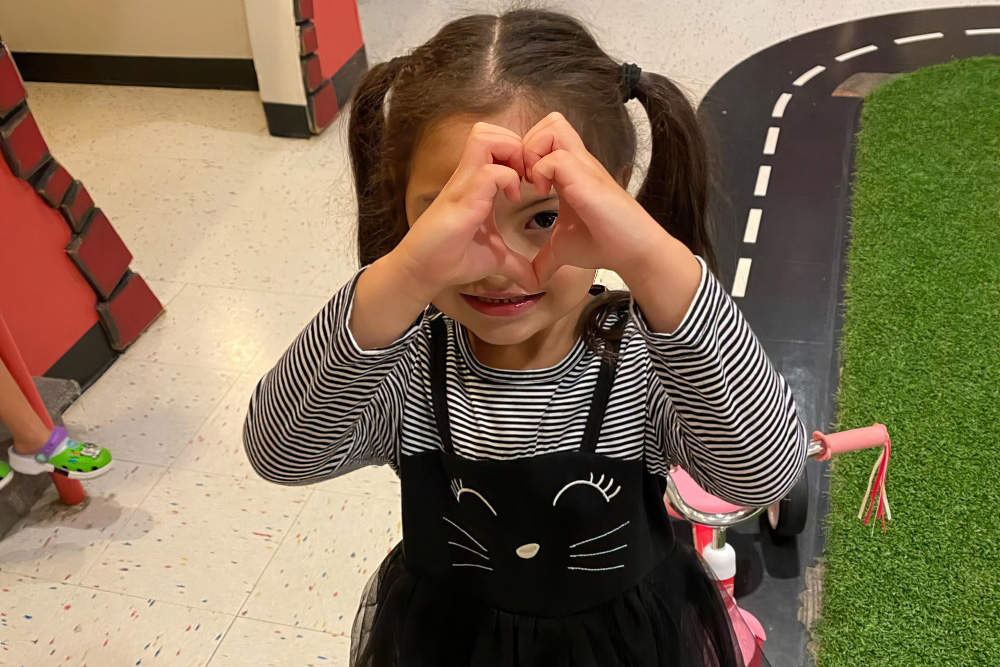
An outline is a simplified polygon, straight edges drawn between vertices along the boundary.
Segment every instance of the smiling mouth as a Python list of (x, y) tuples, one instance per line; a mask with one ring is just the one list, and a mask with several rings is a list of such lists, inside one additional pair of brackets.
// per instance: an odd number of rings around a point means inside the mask
[(462, 295), (469, 297), (488, 303), (519, 303), (531, 298), (540, 297), (542, 293), (518, 296), (507, 298), (493, 298), (475, 295)]
[(543, 297), (544, 293), (514, 296), (504, 298), (496, 298), (465, 294), (461, 294), (464, 301), (473, 309), (485, 315), (494, 316), (507, 316), (518, 315), (531, 309)]

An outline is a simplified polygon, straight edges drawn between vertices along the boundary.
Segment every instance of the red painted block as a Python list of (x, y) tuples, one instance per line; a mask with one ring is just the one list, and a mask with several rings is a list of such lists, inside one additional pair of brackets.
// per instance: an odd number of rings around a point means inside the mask
[(300, 22), (314, 18), (315, 14), (314, 7), (314, 0), (294, 0), (295, 12), (295, 17), (297, 22)]
[(74, 232), (81, 233), (93, 206), (93, 201), (89, 193), (79, 180), (75, 180), (71, 185), (59, 207), (59, 209)]
[(109, 337), (113, 348), (119, 351), (126, 349), (163, 311), (163, 307), (140, 275), (127, 272), (121, 284), (109, 300), (98, 303), (97, 308), (101, 323)]
[(26, 180), (49, 159), (48, 149), (30, 110), (25, 106), (19, 111), (12, 115), (0, 128), (0, 146), (11, 170), (18, 177)]
[(323, 65), (323, 74), (325, 78), (332, 78), (362, 47), (364, 42), (361, 29), (356, 0), (324, 0), (315, 4), (315, 16), (312, 20), (318, 32), (319, 44), (318, 54)]
[(132, 256), (104, 213), (99, 209), (94, 209), (93, 214), (88, 218), (83, 232), (75, 237), (67, 247), (67, 252), (78, 268), (91, 284), (102, 300), (109, 298), (128, 269)]
[(312, 22), (305, 22), (299, 26), (300, 55), (305, 56), (310, 54), (317, 50), (319, 45), (318, 42), (317, 32), (315, 26)]
[(318, 56), (314, 54), (302, 58), (301, 64), (304, 82), (307, 92), (312, 92), (318, 89), (324, 83), (322, 72), (321, 64)]
[(25, 100), (26, 94), (22, 80), (11, 55), (5, 46), (0, 51), (0, 117), (6, 116)]
[(331, 81), (326, 81), (316, 92), (310, 95), (308, 100), (311, 128), (314, 133), (318, 133), (332, 121), (338, 112), (338, 107), (335, 89)]
[(58, 208), (73, 182), (73, 178), (63, 166), (53, 159), (44, 168), (40, 170), (34, 182), (35, 190), (51, 208)]

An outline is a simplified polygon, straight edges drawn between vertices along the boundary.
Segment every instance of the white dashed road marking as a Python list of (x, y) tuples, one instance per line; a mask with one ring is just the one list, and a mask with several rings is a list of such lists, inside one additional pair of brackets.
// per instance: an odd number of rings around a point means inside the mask
[(771, 166), (765, 165), (761, 165), (759, 170), (754, 192), (754, 195), (762, 197), (766, 195), (771, 171)]
[(799, 76), (793, 83), (794, 86), (798, 86), (800, 87), (819, 74), (826, 70), (825, 66), (818, 65)]
[(935, 39), (943, 38), (944, 34), (940, 32), (933, 33), (929, 33), (916, 35), (895, 39), (893, 43), (899, 45)]
[(764, 155), (774, 155), (779, 134), (780, 131), (778, 127), (769, 127), (763, 151)]
[(779, 118), (783, 117), (784, 112), (788, 103), (792, 99), (792, 94), (788, 93), (782, 93), (777, 100), (772, 112), (772, 117)]
[(749, 214), (744, 239), (743, 238), (744, 243), (752, 244), (756, 242), (763, 209), (757, 208), (751, 208)]
[(748, 279), (752, 260), (749, 258), (741, 257), (738, 262), (732, 292), (732, 297), (737, 298), (745, 296)]
[(869, 45), (850, 51), (835, 57), (838, 62), (843, 62), (850, 59), (878, 50), (878, 47), (874, 45)]

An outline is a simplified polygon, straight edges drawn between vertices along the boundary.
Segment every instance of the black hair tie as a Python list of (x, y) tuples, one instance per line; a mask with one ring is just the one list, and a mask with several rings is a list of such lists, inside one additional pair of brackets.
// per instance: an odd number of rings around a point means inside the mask
[(625, 102), (635, 98), (640, 79), (642, 69), (637, 65), (633, 63), (623, 63), (620, 72), (620, 84), (624, 101)]

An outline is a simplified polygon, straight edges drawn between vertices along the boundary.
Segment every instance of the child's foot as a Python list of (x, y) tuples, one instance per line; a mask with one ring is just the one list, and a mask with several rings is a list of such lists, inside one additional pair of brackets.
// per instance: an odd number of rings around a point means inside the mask
[(111, 454), (105, 449), (93, 444), (76, 442), (69, 438), (65, 429), (57, 426), (50, 436), (46, 445), (32, 455), (18, 454), (12, 446), (9, 451), (10, 466), (19, 473), (35, 475), (47, 472), (53, 472), (74, 479), (86, 480), (96, 478), (108, 472), (112, 464)]
[(9, 465), (4, 462), (0, 461), (0, 489), (1, 489), (11, 482), (14, 474)]

